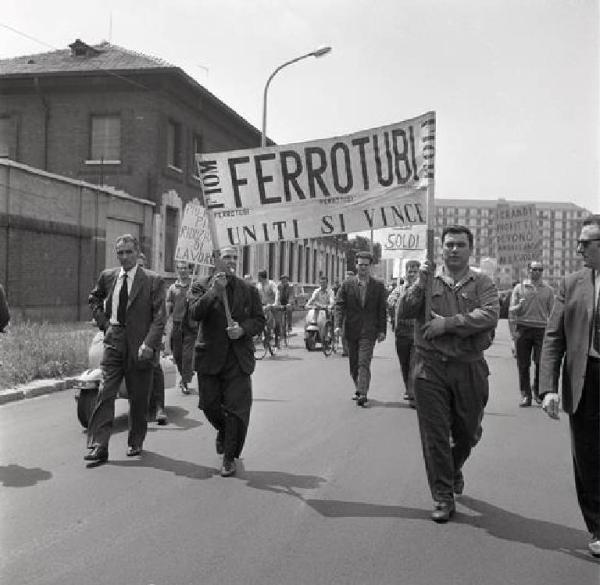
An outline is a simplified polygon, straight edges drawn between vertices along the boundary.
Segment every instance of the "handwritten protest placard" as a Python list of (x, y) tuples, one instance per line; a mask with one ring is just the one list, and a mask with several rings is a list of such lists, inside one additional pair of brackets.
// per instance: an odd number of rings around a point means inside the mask
[(499, 204), (497, 208), (496, 222), (497, 234), (497, 245), (498, 265), (526, 266), (529, 261), (540, 259), (542, 243), (539, 232), (536, 208), (534, 204), (518, 205)]
[(192, 201), (185, 206), (175, 254), (175, 261), (185, 261), (191, 263), (203, 265), (214, 265), (212, 240), (211, 239), (208, 218), (205, 208), (201, 205), (199, 201)]

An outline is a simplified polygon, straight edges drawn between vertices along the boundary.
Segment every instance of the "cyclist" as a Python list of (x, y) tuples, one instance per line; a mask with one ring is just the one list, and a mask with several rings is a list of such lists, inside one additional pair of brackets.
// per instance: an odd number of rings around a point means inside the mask
[(258, 272), (258, 278), (257, 287), (263, 308), (266, 320), (266, 325), (269, 331), (274, 333), (275, 337), (275, 343), (278, 348), (279, 345), (279, 329), (280, 329), (277, 317), (278, 313), (271, 308), (276, 304), (277, 290), (277, 286), (272, 280), (268, 279), (266, 270), (262, 270)]
[(294, 294), (292, 285), (290, 284), (288, 275), (282, 275), (280, 282), (277, 286), (277, 292), (275, 304), (283, 307), (287, 317), (287, 331), (289, 334), (292, 330), (292, 302)]
[[(333, 291), (328, 285), (328, 278), (325, 276), (320, 276), (320, 287), (314, 291), (306, 305), (307, 308), (315, 310), (315, 320), (319, 325), (319, 336), (322, 341), (324, 337), (324, 331), (326, 322), (331, 320), (332, 310), (335, 304), (335, 299)], [(321, 309), (325, 310), (326, 319), (321, 322), (319, 320), (319, 312)]]

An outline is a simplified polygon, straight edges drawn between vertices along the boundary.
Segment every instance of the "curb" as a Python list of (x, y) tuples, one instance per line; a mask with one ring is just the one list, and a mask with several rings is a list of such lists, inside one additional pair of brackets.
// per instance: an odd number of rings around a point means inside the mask
[(28, 398), (31, 398), (72, 388), (77, 377), (77, 375), (62, 379), (52, 379), (36, 380), (13, 389), (0, 390), (0, 405)]
[[(76, 375), (61, 379), (48, 379), (36, 380), (12, 389), (8, 389), (0, 390), (0, 406), (9, 403), (25, 399), (37, 397), (73, 388), (76, 381), (80, 375)], [(167, 358), (164, 363), (161, 361), (165, 375), (165, 387), (171, 387), (166, 384), (171, 382), (172, 376), (172, 385), (175, 385), (175, 379), (177, 374), (175, 365)], [(290, 335), (294, 337), (302, 334), (296, 331), (298, 325), (294, 325), (294, 332)]]

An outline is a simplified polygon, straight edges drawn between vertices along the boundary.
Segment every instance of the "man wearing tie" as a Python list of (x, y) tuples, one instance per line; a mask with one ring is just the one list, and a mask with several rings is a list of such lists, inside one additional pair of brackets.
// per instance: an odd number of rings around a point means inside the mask
[(371, 373), (370, 369), (375, 342), (385, 341), (387, 327), (386, 294), (383, 282), (371, 277), (371, 268), (373, 257), (369, 252), (358, 252), (356, 256), (357, 277), (345, 280), (337, 293), (335, 312), (336, 334), (342, 334), (342, 323), (348, 346), (350, 374), (355, 386), (355, 398), (358, 406), (365, 407), (367, 403), (367, 395), (370, 385)]
[(577, 497), (584, 520), (591, 537), (588, 547), (593, 556), (600, 557), (600, 215), (592, 215), (584, 220), (577, 244), (577, 250), (584, 260), (584, 268), (566, 277), (557, 295), (545, 334), (541, 356), (540, 393), (543, 397), (543, 408), (551, 418), (558, 419), (559, 404), (558, 383), (562, 362), (562, 408), (569, 416), (571, 432), (571, 445)]
[(102, 463), (108, 459), (108, 445), (114, 419), (114, 405), (121, 382), (125, 378), (130, 408), (127, 456), (140, 456), (147, 429), (148, 390), (151, 384), (154, 357), (160, 349), (165, 322), (165, 297), (164, 282), (159, 275), (138, 265), (139, 245), (136, 239), (129, 233), (116, 238), (115, 249), (121, 267), (104, 270), (99, 276), (96, 286), (90, 293), (89, 300), (93, 315), (100, 329), (104, 331), (104, 351), (101, 364), (103, 380), (88, 426), (88, 453), (83, 457), (87, 461)]

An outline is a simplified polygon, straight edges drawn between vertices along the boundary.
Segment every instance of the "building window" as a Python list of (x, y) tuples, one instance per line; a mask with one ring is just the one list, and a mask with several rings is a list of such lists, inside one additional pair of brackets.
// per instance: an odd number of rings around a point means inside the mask
[(12, 128), (11, 119), (8, 117), (0, 117), (0, 158), (10, 158), (11, 142), (12, 144), (11, 138)]
[(91, 115), (90, 161), (101, 161), (104, 163), (120, 163), (121, 159), (121, 118), (117, 115)]
[(174, 260), (178, 235), (178, 211), (176, 208), (167, 206), (165, 214), (165, 257), (164, 266), (165, 272), (175, 272), (175, 258)]
[(182, 167), (181, 144), (181, 125), (169, 119), (167, 127), (167, 165), (180, 171)]
[(194, 134), (192, 137), (192, 175), (197, 178), (199, 178), (199, 175), (196, 162), (196, 155), (203, 153), (203, 139), (202, 135), (198, 134)]

